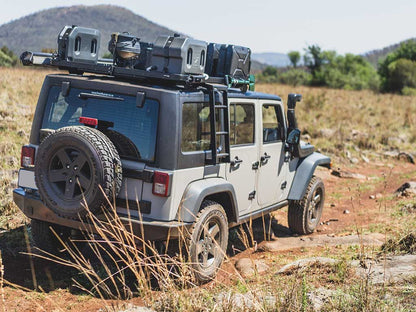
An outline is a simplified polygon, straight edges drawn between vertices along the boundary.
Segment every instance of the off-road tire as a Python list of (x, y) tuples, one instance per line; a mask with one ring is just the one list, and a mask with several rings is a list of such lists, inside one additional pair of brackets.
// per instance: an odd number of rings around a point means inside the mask
[(137, 160), (141, 158), (140, 153), (135, 145), (130, 139), (118, 132), (110, 129), (107, 129), (102, 132), (113, 142), (113, 143), (119, 155)]
[[(64, 242), (66, 242), (70, 236), (71, 230), (63, 226), (48, 223), (40, 220), (32, 219), (31, 222), (31, 234), (33, 245), (41, 250), (52, 254), (56, 254), (59, 250), (64, 248), (64, 247), (56, 235)], [(52, 232), (51, 227), (53, 230)]]
[(205, 283), (213, 279), (222, 263), (227, 249), (228, 241), (228, 223), (226, 213), (221, 205), (213, 201), (206, 200), (201, 204), (201, 209), (197, 215), (194, 223), (190, 231), (188, 240), (189, 252), (189, 258), (193, 271), (194, 276), (196, 283), (201, 284)]
[(72, 218), (84, 217), (88, 213), (84, 203), (93, 214), (107, 204), (108, 200), (112, 202), (113, 195), (117, 196), (120, 190), (122, 181), (122, 171), (120, 157), (113, 143), (101, 132), (95, 129), (84, 126), (72, 126), (62, 128), (51, 134), (40, 144), (36, 155), (35, 172), (35, 179), (41, 198), (46, 205), (57, 214), (63, 217)]
[(301, 200), (289, 202), (288, 217), (288, 224), (291, 231), (301, 235), (310, 234), (314, 232), (319, 223), (322, 213), (325, 197), (325, 189), (323, 181), (318, 177), (313, 176), (309, 183), (304, 196)]

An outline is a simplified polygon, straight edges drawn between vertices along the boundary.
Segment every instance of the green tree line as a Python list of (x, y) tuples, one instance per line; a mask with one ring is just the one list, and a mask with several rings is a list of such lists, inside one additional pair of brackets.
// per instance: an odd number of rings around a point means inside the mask
[(298, 66), (302, 55), (297, 51), (292, 51), (287, 54), (292, 65), (287, 68), (277, 68), (270, 66), (267, 67), (256, 77), (259, 82), (276, 82), (293, 85), (328, 86), (326, 87), (352, 90), (371, 89), (376, 91), (398, 93), (406, 95), (416, 95), (416, 41), (409, 41), (400, 45), (398, 49), (391, 53), (385, 58), (379, 62), (378, 69), (376, 69), (367, 61), (362, 56), (350, 54), (340, 55), (333, 51), (327, 51), (323, 50), (317, 45), (311, 45), (306, 48), (303, 57), (303, 66)]

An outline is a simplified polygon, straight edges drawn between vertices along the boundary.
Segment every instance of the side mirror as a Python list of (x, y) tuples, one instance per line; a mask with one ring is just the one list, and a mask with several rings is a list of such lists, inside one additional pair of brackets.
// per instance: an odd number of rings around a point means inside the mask
[(298, 145), (300, 141), (300, 136), (301, 132), (300, 130), (296, 128), (297, 129), (293, 129), (289, 134), (287, 139), (287, 143), (290, 145)]
[(301, 132), (298, 128), (291, 130), (286, 141), (286, 151), (289, 152), (289, 156), (285, 157), (285, 161), (288, 161), (296, 157), (299, 157), (299, 150), (300, 136)]

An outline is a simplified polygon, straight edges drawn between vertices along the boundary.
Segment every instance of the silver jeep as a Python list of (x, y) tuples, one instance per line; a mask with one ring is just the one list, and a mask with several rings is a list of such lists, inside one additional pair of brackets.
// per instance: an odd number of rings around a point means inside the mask
[[(286, 116), (281, 97), (251, 91), (254, 81), (249, 77), (251, 49), (230, 45), (221, 45), (172, 36), (163, 36), (153, 44), (140, 42), (138, 38), (127, 34), (113, 36), (109, 46), (115, 59), (98, 59), (99, 31), (75, 26), (66, 26), (58, 36), (58, 52), (50, 54), (25, 51), (21, 57), (23, 65), (51, 66), (68, 71), (72, 74), (54, 74), (46, 76), (39, 98), (32, 126), (29, 144), (22, 147), (19, 187), (14, 190), (14, 201), (30, 220), (34, 243), (40, 248), (52, 252), (59, 244), (54, 232), (64, 239), (76, 231), (95, 231), (93, 226), (88, 227), (87, 215), (91, 213), (98, 218), (112, 209), (133, 232), (146, 240), (158, 241), (185, 236), (190, 262), (194, 268), (196, 280), (202, 282), (212, 279), (223, 261), (228, 242), (228, 229), (288, 205), (288, 224), (293, 233), (311, 234), (318, 225), (324, 204), (325, 190), (323, 182), (313, 174), (317, 166), (330, 166), (330, 159), (314, 151), (313, 145), (301, 143), (294, 109), (301, 95), (289, 94)], [(83, 75), (84, 71), (99, 75)]]

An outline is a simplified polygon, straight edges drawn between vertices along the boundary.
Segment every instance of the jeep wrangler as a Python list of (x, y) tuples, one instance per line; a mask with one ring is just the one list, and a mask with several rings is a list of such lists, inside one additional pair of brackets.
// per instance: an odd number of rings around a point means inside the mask
[(51, 54), (28, 52), (22, 54), (21, 59), (24, 65), (50, 66), (68, 70), (71, 74), (49, 74), (44, 80), (33, 121), (29, 144), (22, 147), (18, 186), (14, 191), (14, 201), (31, 221), (33, 240), (39, 248), (51, 251), (57, 242), (51, 228), (60, 235), (69, 236), (72, 229), (85, 230), (87, 209), (100, 216), (103, 209), (115, 209), (120, 219), (133, 225), (133, 230), (148, 240), (164, 240), (187, 233), (189, 256), (197, 281), (204, 282), (214, 277), (223, 260), (228, 241), (228, 229), (288, 205), (288, 224), (293, 233), (311, 234), (319, 223), (325, 199), (325, 189), (322, 180), (313, 174), (317, 166), (330, 166), (330, 159), (314, 151), (313, 145), (301, 142), (294, 109), (301, 95), (289, 94), (287, 116), (280, 97), (251, 91), (254, 82), (247, 74), (250, 64), (250, 50), (242, 47), (206, 43), (176, 36), (163, 36), (154, 43), (138, 43), (139, 39), (128, 34), (111, 36), (110, 49), (115, 57), (111, 60), (98, 59), (99, 31), (68, 25), (60, 34), (58, 40), (58, 53)]

